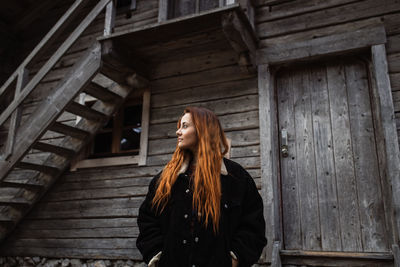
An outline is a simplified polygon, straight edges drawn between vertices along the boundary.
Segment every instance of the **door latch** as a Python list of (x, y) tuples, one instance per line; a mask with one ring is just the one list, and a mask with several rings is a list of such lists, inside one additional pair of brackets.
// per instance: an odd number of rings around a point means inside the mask
[(289, 154), (288, 153), (288, 147), (287, 142), (288, 144), (287, 140), (288, 141), (287, 135), (287, 131), (286, 129), (282, 129), (281, 132), (281, 151), (282, 157), (287, 158)]

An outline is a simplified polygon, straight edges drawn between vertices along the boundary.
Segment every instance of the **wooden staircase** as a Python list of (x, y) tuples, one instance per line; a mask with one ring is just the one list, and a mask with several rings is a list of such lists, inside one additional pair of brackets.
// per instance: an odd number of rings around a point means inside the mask
[[(37, 107), (27, 120), (19, 126), (19, 122), (23, 103), (35, 89), (40, 81), (51, 69), (58, 60), (76, 40), (88, 25), (107, 7), (106, 20), (107, 32), (112, 33), (112, 25), (110, 19), (115, 11), (115, 3), (110, 0), (101, 0), (97, 4), (82, 22), (35, 76), (27, 82), (26, 67), (29, 62), (42, 47), (49, 47), (48, 43), (59, 29), (64, 28), (72, 13), (71, 9), (76, 9), (83, 1), (77, 0), (71, 8), (60, 20), (51, 31), (11, 77), (0, 89), (0, 98), (9, 93), (12, 84), (16, 84), (14, 91), (14, 98), (0, 115), (0, 126), (8, 129), (8, 136), (0, 160), (0, 241), (4, 239), (14, 228), (21, 219), (70, 165), (72, 159), (87, 145), (98, 130), (102, 128), (132, 90), (139, 87), (144, 87), (147, 82), (143, 79), (137, 79), (136, 85), (126, 86), (110, 79), (110, 68), (103, 62), (104, 52), (99, 42), (93, 45), (58, 85)], [(97, 100), (90, 108), (76, 101), (77, 96), (83, 92), (91, 96)], [(42, 136), (54, 133), (62, 136), (59, 143), (55, 144), (40, 140)], [(80, 117), (79, 123), (67, 124), (59, 120), (66, 114), (72, 114)], [(34, 160), (29, 156), (32, 151), (45, 152), (46, 158), (42, 160)], [(106, 87), (97, 82), (100, 78), (107, 81), (110, 86)], [(130, 70), (125, 74), (135, 76), (134, 71)]]

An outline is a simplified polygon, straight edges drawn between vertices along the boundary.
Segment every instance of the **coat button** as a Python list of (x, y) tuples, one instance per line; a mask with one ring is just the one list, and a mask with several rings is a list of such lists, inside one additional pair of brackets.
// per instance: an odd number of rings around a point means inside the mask
[(184, 239), (182, 242), (184, 244), (188, 243), (186, 242), (188, 241)]
[(201, 212), (198, 212), (198, 216), (200, 217), (201, 216)]
[(228, 205), (226, 204), (223, 205), (225, 206), (223, 207), (228, 208)]
[(188, 193), (191, 191), (188, 189), (187, 188), (185, 192)]
[(188, 214), (184, 214), (184, 218), (187, 219), (188, 218)]
[(199, 238), (197, 237), (195, 237), (194, 241), (197, 243), (199, 240)]

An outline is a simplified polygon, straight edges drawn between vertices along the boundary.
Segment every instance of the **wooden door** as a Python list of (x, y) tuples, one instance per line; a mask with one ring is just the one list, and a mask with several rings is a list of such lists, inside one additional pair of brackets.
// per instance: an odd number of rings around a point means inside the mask
[(364, 62), (353, 59), (346, 62), (318, 63), (280, 71), (277, 76), (276, 83), (278, 101), (279, 131), (287, 130), (288, 157), (280, 156), (281, 170), (282, 215), (284, 249), (293, 250), (338, 251), (381, 252), (389, 250), (388, 230), (385, 226), (385, 211), (378, 161), (376, 135), (369, 88), (368, 71)]

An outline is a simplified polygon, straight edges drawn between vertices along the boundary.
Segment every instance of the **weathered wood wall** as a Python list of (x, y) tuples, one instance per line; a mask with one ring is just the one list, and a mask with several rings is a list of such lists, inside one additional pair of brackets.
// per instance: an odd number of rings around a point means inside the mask
[[(205, 106), (215, 111), (232, 141), (232, 159), (238, 162), (248, 169), (260, 187), (260, 176), (257, 77), (240, 73), (234, 53), (224, 50), (211, 51), (195, 58), (188, 56), (183, 60), (179, 58), (165, 62), (157, 66), (152, 72), (151, 88), (152, 92), (149, 139), (149, 156), (145, 167), (129, 166), (79, 170), (74, 172), (67, 173), (23, 221), (5, 244), (7, 255), (21, 255), (26, 254), (59, 257), (73, 256), (78, 257), (119, 258), (140, 258), (139, 252), (135, 248), (135, 242), (138, 232), (136, 225), (137, 208), (145, 193), (151, 177), (160, 170), (170, 157), (175, 145), (175, 132), (176, 122), (186, 105), (198, 105)], [(398, 132), (400, 132), (400, 5), (398, 0), (375, 1), (371, 0), (284, 0), (257, 0), (256, 24), (261, 47), (289, 42), (293, 40), (304, 40), (359, 28), (365, 28), (380, 22), (385, 25), (388, 41), (386, 46), (396, 115)], [(26, 105), (24, 112), (25, 118), (32, 110), (53, 88), (75, 62), (103, 31), (103, 17), (100, 16), (46, 77), (40, 85), (40, 93), (33, 95)], [(116, 31), (157, 22), (159, 0), (137, 0), (137, 10), (133, 12), (131, 18), (126, 18), (124, 14), (118, 14), (116, 22)], [(48, 142), (58, 142), (57, 134), (43, 137)], [(31, 161), (39, 161), (46, 155), (32, 154)], [(71, 116), (60, 119), (65, 122), (73, 122), (75, 118)], [(39, 63), (33, 70), (38, 69)]]

